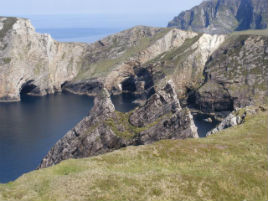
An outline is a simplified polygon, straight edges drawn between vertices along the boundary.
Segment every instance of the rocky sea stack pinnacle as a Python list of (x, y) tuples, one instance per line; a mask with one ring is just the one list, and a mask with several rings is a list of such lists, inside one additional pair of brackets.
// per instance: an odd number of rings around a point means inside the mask
[(164, 139), (173, 139), (198, 138), (197, 129), (193, 122), (192, 116), (190, 112), (187, 108), (182, 109), (176, 94), (173, 83), (170, 81), (160, 88), (147, 100), (145, 104), (128, 113), (123, 113), (116, 111), (109, 94), (106, 89), (101, 90), (94, 102), (94, 106), (87, 117), (86, 117), (71, 130), (60, 140), (56, 144), (42, 161), (39, 168), (48, 167), (58, 163), (63, 160), (71, 158), (79, 158), (93, 156), (101, 154), (132, 145), (142, 145), (147, 144)]

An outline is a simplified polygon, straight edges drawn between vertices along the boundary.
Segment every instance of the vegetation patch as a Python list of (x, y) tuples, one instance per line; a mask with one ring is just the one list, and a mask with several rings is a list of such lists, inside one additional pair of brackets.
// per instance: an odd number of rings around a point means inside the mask
[[(125, 61), (129, 60), (129, 58), (136, 56), (141, 51), (147, 48), (154, 42), (164, 36), (171, 29), (166, 29), (162, 31), (161, 31), (153, 36), (154, 37), (145, 37), (136, 42), (136, 45), (126, 49), (123, 54), (115, 58), (105, 58), (95, 63), (89, 63), (89, 61), (84, 61), (82, 65), (83, 67), (79, 73), (76, 78), (76, 80), (81, 80), (94, 77), (104, 76), (110, 72), (117, 66)], [(117, 40), (115, 38), (114, 41), (114, 46), (116, 47)]]
[(58, 166), (56, 166), (54, 170), (53, 169), (54, 174), (59, 175), (69, 175), (78, 173), (83, 171), (86, 169), (83, 167), (78, 165), (75, 160), (70, 160), (68, 164), (64, 164), (64, 163)]
[(260, 112), (256, 115), (248, 115), (244, 124), (224, 130), (217, 134), (207, 138), (179, 140), (163, 140), (150, 145), (135, 147), (129, 147), (96, 157), (64, 161), (57, 165), (29, 173), (10, 183), (0, 185), (0, 200), (34, 200), (61, 201), (65, 200), (120, 201), (131, 200), (136, 201), (151, 200), (155, 201), (170, 200), (181, 200), (204, 201), (210, 200), (233, 201), (241, 200), (254, 201), (266, 201), (268, 197), (268, 165), (267, 144), (268, 116), (267, 112)]
[(10, 57), (6, 57), (2, 59), (4, 63), (5, 64), (9, 64), (10, 63), (12, 59)]
[(17, 20), (17, 18), (13, 17), (9, 17), (7, 18), (1, 23), (3, 23), (3, 27), (4, 28), (0, 29), (0, 40), (2, 40), (5, 36), (6, 34), (12, 27), (16, 22)]
[(255, 35), (268, 36), (268, 29), (257, 29), (253, 30), (251, 29), (252, 30), (237, 31), (232, 33), (231, 35)]
[(164, 115), (153, 122), (143, 127), (138, 127), (134, 126), (129, 122), (129, 118), (132, 112), (124, 113), (116, 111), (116, 117), (114, 118), (107, 119), (105, 122), (105, 124), (109, 126), (116, 135), (123, 138), (130, 139), (132, 138), (143, 131), (147, 130), (157, 124), (163, 119), (171, 115), (172, 114), (168, 114)]

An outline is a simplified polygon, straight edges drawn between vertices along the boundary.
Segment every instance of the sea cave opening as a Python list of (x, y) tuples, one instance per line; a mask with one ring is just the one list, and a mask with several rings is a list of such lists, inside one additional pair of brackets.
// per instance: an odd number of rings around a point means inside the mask
[(36, 89), (37, 86), (33, 84), (33, 80), (29, 80), (31, 81), (28, 81), (22, 85), (20, 91), (20, 95), (21, 97), (26, 95), (30, 93), (35, 89)]

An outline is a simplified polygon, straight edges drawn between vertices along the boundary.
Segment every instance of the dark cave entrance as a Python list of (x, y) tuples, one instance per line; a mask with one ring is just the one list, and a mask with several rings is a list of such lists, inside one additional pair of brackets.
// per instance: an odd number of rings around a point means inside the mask
[(33, 90), (37, 88), (37, 86), (33, 84), (33, 80), (29, 80), (31, 81), (28, 81), (22, 85), (20, 91), (20, 95), (21, 97), (25, 95), (27, 95), (33, 92)]

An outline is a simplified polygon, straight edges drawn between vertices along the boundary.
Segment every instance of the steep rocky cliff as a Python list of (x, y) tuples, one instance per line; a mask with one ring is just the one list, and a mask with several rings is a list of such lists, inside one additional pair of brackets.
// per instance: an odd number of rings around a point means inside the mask
[[(140, 26), (112, 35), (92, 44), (78, 43), (61, 43), (54, 40), (48, 35), (36, 33), (33, 27), (27, 19), (0, 17), (0, 24), (1, 35), (0, 46), (0, 101), (20, 101), (20, 92), (35, 95), (45, 95), (50, 93), (59, 92), (63, 89), (74, 93), (96, 95), (103, 86), (113, 93), (120, 93), (125, 90), (123, 84), (127, 79), (137, 76), (137, 72), (136, 67), (145, 69), (143, 65), (168, 52), (183, 53), (187, 48), (186, 62), (190, 72), (194, 67), (200, 73), (203, 69), (206, 58), (224, 41), (224, 36), (214, 36), (206, 35), (202, 36), (192, 32), (182, 31), (177, 29), (161, 28), (156, 28)], [(144, 80), (140, 79), (135, 85), (141, 92), (145, 90), (143, 84)], [(145, 77), (139, 70), (140, 77)]]
[(16, 101), (20, 100), (20, 91), (29, 92), (34, 95), (44, 95), (49, 93), (53, 93), (57, 91), (61, 91), (61, 84), (66, 81), (71, 80), (76, 76), (81, 65), (81, 54), (82, 56), (86, 46), (87, 45), (78, 43), (60, 43), (53, 40), (49, 35), (36, 33), (33, 27), (27, 19), (9, 18), (1, 17), (0, 20), (0, 101)]
[(50, 35), (36, 33), (29, 20), (20, 18), (11, 18), (1, 17), (0, 22), (0, 101), (16, 101), (20, 100), (20, 92), (29, 93), (33, 95), (43, 95), (60, 91), (62, 90), (62, 85), (68, 81), (75, 80), (86, 80), (95, 77), (100, 77), (107, 74), (114, 65), (106, 61), (109, 59), (118, 62), (123, 54), (125, 58), (131, 56), (130, 50), (138, 40), (145, 38), (149, 39), (159, 32), (166, 32), (165, 29), (145, 27), (136, 27), (108, 37), (103, 40), (92, 44), (78, 43), (61, 43), (52, 39)]
[(235, 108), (244, 107), (250, 105), (256, 105), (267, 102), (268, 92), (268, 37), (260, 36), (239, 35), (229, 37), (227, 41), (209, 58), (204, 71), (205, 81), (203, 85), (198, 89), (195, 95), (195, 103), (197, 107), (204, 111), (222, 111), (227, 110), (231, 111)]
[(20, 93), (28, 93), (34, 95), (45, 95), (49, 93), (59, 92), (63, 89), (80, 94), (96, 95), (104, 86), (110, 92), (114, 94), (130, 91), (134, 93), (141, 94), (148, 93), (154, 84), (166, 76), (173, 74), (170, 78), (175, 81), (177, 90), (181, 90), (180, 97), (185, 91), (185, 86), (197, 80), (199, 83), (206, 59), (215, 51), (224, 40), (226, 36), (220, 35), (216, 35), (212, 36), (207, 34), (201, 35), (193, 32), (167, 28), (156, 28), (140, 26), (109, 36), (92, 44), (78, 43), (61, 43), (54, 40), (47, 34), (37, 34), (28, 19), (14, 18), (7, 18), (1, 17), (0, 22), (1, 37), (0, 44), (0, 101), (20, 101)]
[[(129, 57), (125, 58), (117, 65), (118, 59), (109, 59), (108, 61), (111, 65), (108, 71), (105, 71), (106, 75), (94, 80), (94, 83), (90, 81), (86, 83), (82, 80), (77, 81), (77, 79), (66, 84), (63, 88), (70, 91), (80, 93), (86, 93), (87, 89), (89, 89), (93, 91), (101, 85), (96, 85), (96, 82), (100, 82), (113, 94), (124, 92), (134, 93), (138, 98), (143, 96), (143, 93), (150, 94), (152, 87), (165, 77), (173, 80), (179, 97), (184, 97), (188, 87), (189, 88), (200, 86), (203, 80), (203, 72), (205, 64), (210, 55), (224, 42), (226, 36), (220, 35), (199, 34), (192, 32), (188, 32), (176, 29), (166, 29), (164, 35), (161, 31), (161, 37), (157, 34), (158, 38), (151, 39), (152, 41), (145, 46), (143, 45), (149, 38), (145, 38), (137, 42), (133, 49), (140, 49), (136, 53)], [(82, 73), (83, 77), (88, 77), (88, 73)], [(90, 87), (94, 84), (95, 88)]]
[(181, 13), (171, 21), (168, 25), (170, 27), (177, 27), (184, 30), (190, 30), (198, 32), (202, 32), (206, 33), (215, 34), (229, 33), (233, 31), (237, 31), (251, 29), (263, 29), (267, 28), (268, 20), (268, 0), (209, 0), (203, 2), (198, 6), (196, 6), (190, 10)]
[(225, 40), (226, 36), (224, 35), (195, 34), (195, 36), (184, 41), (184, 43), (176, 48), (174, 48), (169, 51), (165, 52), (154, 59), (144, 64), (145, 68), (152, 72), (153, 76), (157, 80), (160, 74), (173, 80), (176, 86), (176, 91), (180, 98), (184, 98), (188, 89), (197, 88), (201, 85), (204, 79), (203, 73), (205, 65), (208, 59), (212, 54)]
[(130, 145), (141, 145), (151, 143), (163, 139), (182, 139), (190, 137), (198, 137), (197, 130), (193, 122), (192, 116), (188, 109), (182, 109), (174, 89), (174, 84), (169, 80), (163, 87), (159, 86), (156, 91), (147, 101), (144, 105), (126, 114), (115, 111), (114, 105), (112, 103), (108, 91), (104, 89), (96, 96), (94, 106), (87, 117), (86, 117), (79, 123), (60, 140), (56, 144), (42, 161), (39, 167), (42, 168), (56, 164), (63, 160), (70, 158), (76, 158), (87, 157), (101, 154)]

